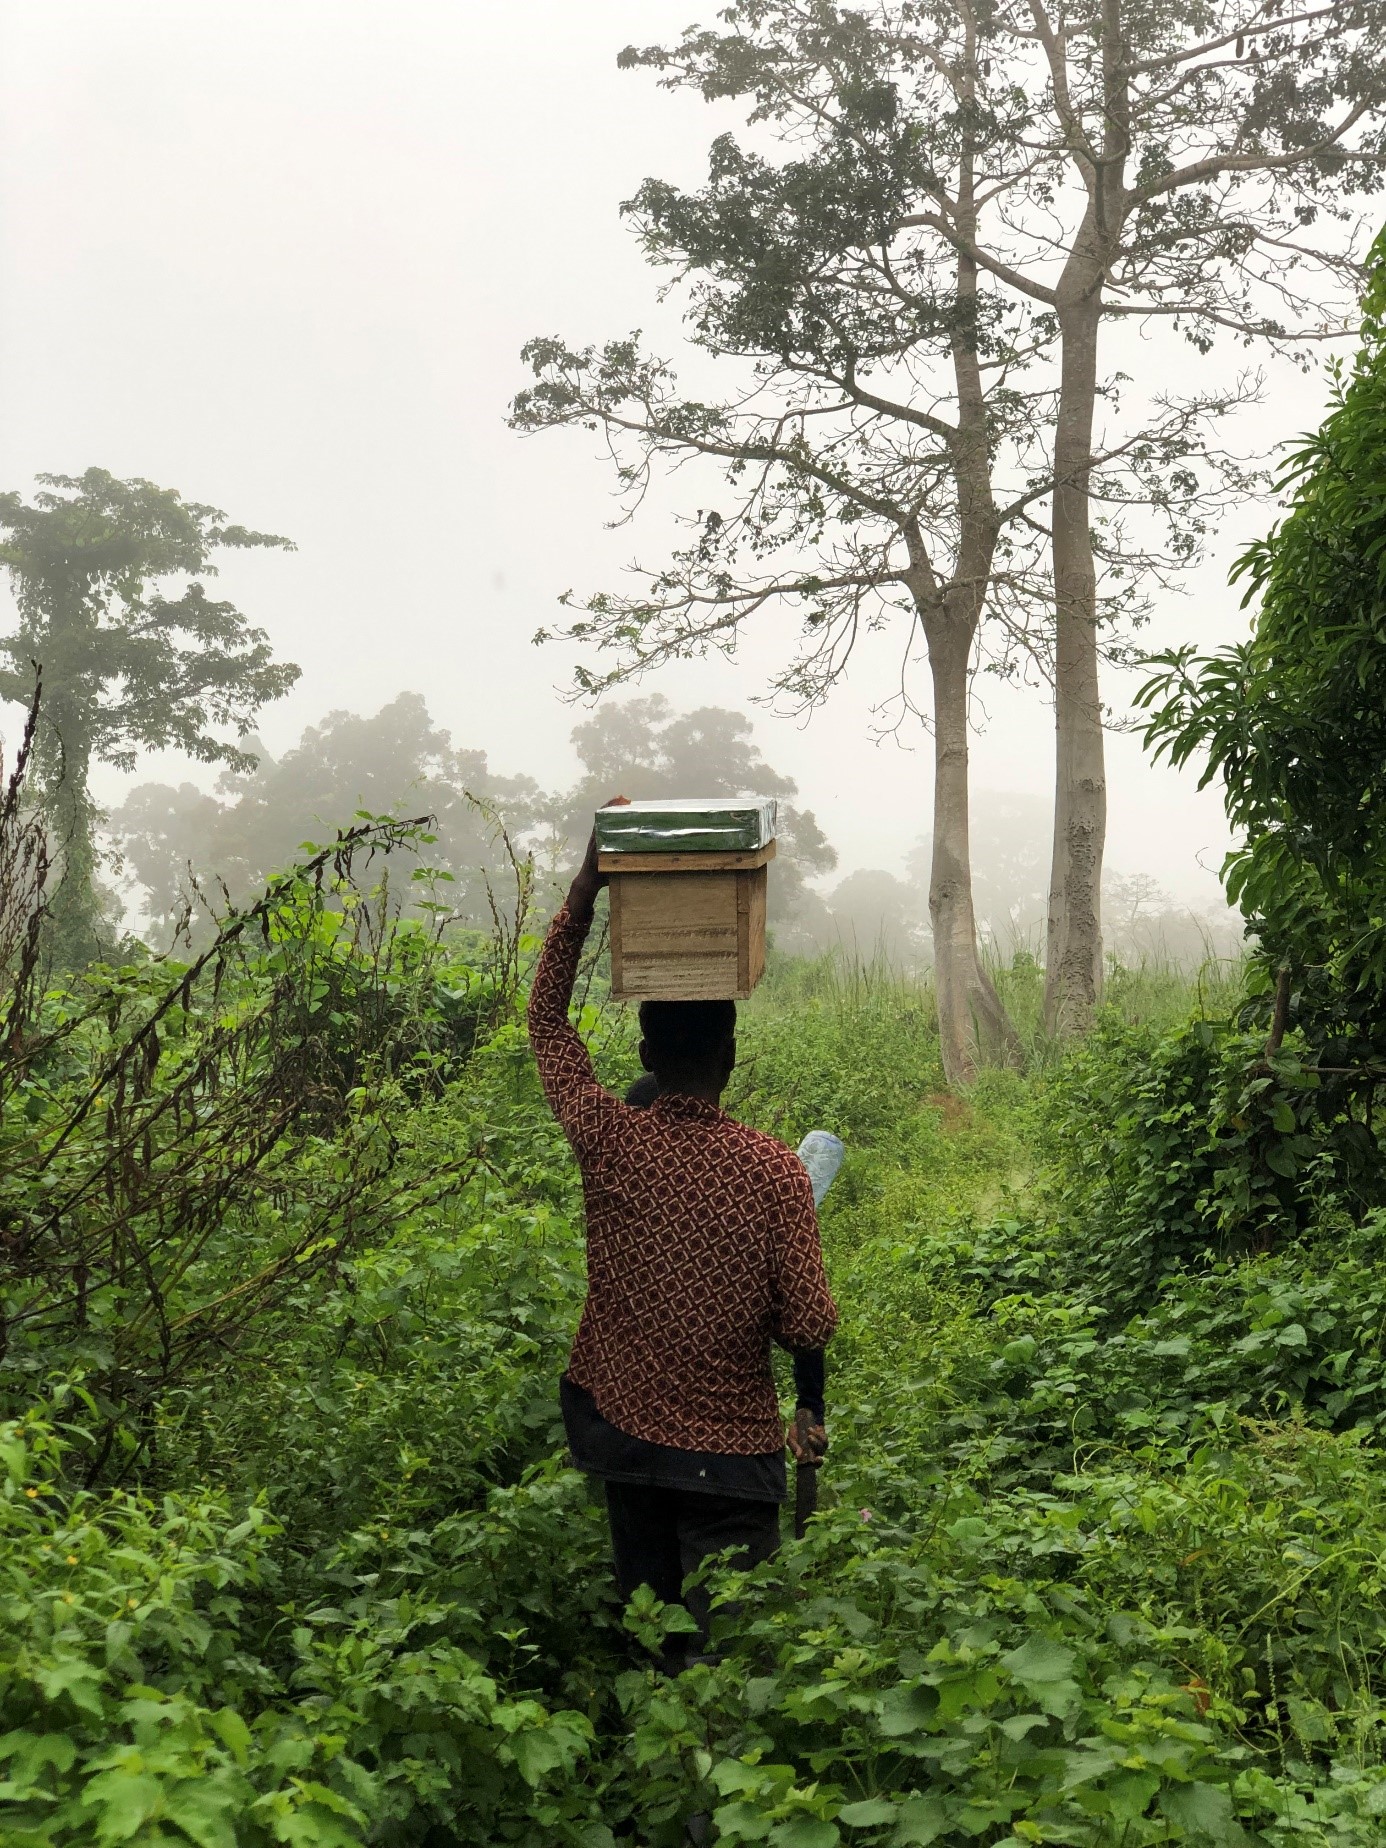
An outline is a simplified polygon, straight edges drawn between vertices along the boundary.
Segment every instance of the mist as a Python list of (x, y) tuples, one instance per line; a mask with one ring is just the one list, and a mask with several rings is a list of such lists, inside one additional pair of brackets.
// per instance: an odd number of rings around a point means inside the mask
[(1386, 1448), (1386, 268), (1386, 0), (1052, 0), (993, 8), (860, 0), (0, 0), (0, 1774), (0, 1846), (849, 1848), (860, 1842), (1386, 1848)]
[[(0, 232), (7, 283), (0, 295), (0, 482), (27, 490), (37, 472), (101, 467), (158, 481), (296, 541), (295, 554), (228, 558), (221, 584), (303, 676), (257, 723), (268, 758), (278, 763), (332, 712), (371, 716), (402, 694), (418, 695), (452, 749), (484, 756), (489, 775), (562, 792), (583, 775), (570, 735), (588, 714), (567, 700), (575, 656), (530, 642), (564, 590), (616, 585), (638, 542), (618, 518), (595, 438), (526, 442), (505, 427), (525, 337), (552, 329), (584, 341), (642, 326), (675, 352), (678, 328), (618, 211), (648, 173), (692, 184), (703, 174), (708, 142), (736, 113), (659, 92), (647, 75), (616, 70), (619, 48), (678, 32), (691, 16), (686, 0), (529, 6), (184, 4), (64, 1), (42, 8), (1, 5)], [(714, 705), (750, 718), (757, 746), (833, 844), (836, 868), (813, 876), (825, 903), (851, 874), (890, 876), (837, 901), (839, 930), (917, 938), (919, 923), (890, 924), (906, 890), (915, 904), (931, 792), (930, 741), (917, 723), (879, 741), (879, 709), (898, 666), (892, 649), (865, 646), (825, 709), (804, 721), (758, 705), (787, 634), (771, 617), (726, 661), (688, 662), (648, 683), (681, 712)], [(1155, 880), (1169, 913), (1220, 913), (1216, 869), (1228, 842), (1217, 793), (1148, 762), (1134, 736), (1117, 728), (1110, 739), (1110, 864), (1118, 878)], [(981, 679), (974, 700), (974, 810), (979, 886), (997, 891), (990, 928), (1032, 933), (1027, 887), (1000, 893), (986, 843), (1013, 835), (1018, 814), (1043, 859), (1052, 768), (1052, 716), (1042, 689)], [(1246, 626), (1226, 566), (1272, 515), (1252, 502), (1221, 530), (1205, 564), (1159, 601), (1148, 642), (1222, 642)], [(1274, 372), (1263, 406), (1241, 418), (1233, 440), (1253, 452), (1316, 422), (1325, 387), (1317, 365)], [(149, 783), (215, 794), (215, 772), (155, 753), (130, 776), (102, 770), (95, 794), (113, 812)], [(1119, 728), (1136, 679), (1111, 674), (1106, 690)], [(1189, 365), (1235, 371), (1242, 357), (1230, 348)], [(1126, 370), (1166, 361), (1133, 337)], [(660, 509), (639, 550), (659, 554)]]

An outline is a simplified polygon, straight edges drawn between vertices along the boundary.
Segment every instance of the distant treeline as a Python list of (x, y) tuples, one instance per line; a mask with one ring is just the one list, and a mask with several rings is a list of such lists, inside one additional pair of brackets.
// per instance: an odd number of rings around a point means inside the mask
[[(434, 816), (436, 841), (425, 855), (449, 880), (438, 892), (462, 924), (489, 924), (492, 892), (505, 893), (506, 847), (535, 857), (539, 900), (549, 899), (581, 849), (594, 808), (616, 789), (635, 798), (674, 794), (771, 793), (780, 802), (780, 853), (772, 886), (773, 927), (780, 949), (810, 955), (839, 945), (848, 955), (916, 968), (930, 961), (928, 837), (916, 843), (901, 874), (864, 868), (834, 879), (838, 856), (811, 812), (797, 806), (797, 784), (766, 761), (745, 715), (715, 706), (679, 713), (660, 695), (607, 703), (571, 733), (582, 772), (571, 788), (547, 792), (531, 776), (498, 774), (484, 752), (460, 747), (432, 719), (421, 694), (405, 692), (369, 716), (333, 711), (276, 760), (257, 737), (244, 740), (255, 766), (223, 770), (213, 793), (191, 783), (141, 783), (110, 817), (109, 831), (120, 883), (110, 894), (110, 910), (154, 939), (167, 941), (192, 906), (192, 929), (224, 900), (244, 898), (309, 842), (322, 842), (359, 813)], [(1050, 805), (1038, 797), (979, 796), (972, 832), (979, 928), (1000, 958), (1038, 951), (1043, 943), (1049, 864)], [(1188, 964), (1236, 951), (1240, 932), (1231, 914), (1200, 915), (1178, 905), (1147, 874), (1107, 874), (1108, 949), (1124, 961), (1154, 956)]]

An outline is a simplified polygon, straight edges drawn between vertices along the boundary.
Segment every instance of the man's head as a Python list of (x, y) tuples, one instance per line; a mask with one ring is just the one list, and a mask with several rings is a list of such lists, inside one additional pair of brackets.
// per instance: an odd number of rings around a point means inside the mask
[(718, 1100), (735, 1064), (736, 1006), (731, 1000), (710, 1001), (646, 1001), (639, 1009), (641, 1040), (639, 1051), (642, 1066), (656, 1077), (661, 1091), (681, 1092)]

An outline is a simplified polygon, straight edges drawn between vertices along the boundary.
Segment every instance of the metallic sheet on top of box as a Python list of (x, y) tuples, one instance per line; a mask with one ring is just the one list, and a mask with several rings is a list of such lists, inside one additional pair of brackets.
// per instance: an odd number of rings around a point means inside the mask
[(595, 819), (597, 845), (601, 852), (730, 852), (757, 851), (776, 837), (777, 804), (775, 798), (741, 797), (714, 799), (660, 799), (598, 809)]

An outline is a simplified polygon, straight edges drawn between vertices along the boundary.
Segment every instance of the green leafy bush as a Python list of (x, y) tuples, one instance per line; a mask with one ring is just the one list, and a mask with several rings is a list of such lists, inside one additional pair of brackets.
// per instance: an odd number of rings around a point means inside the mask
[(1068, 1056), (1047, 1086), (1041, 1115), (1049, 1210), (1072, 1227), (1069, 1273), (1121, 1309), (1144, 1303), (1180, 1266), (1270, 1250), (1316, 1221), (1357, 1218), (1381, 1199), (1384, 1175), (1361, 1142), (1361, 1125), (1344, 1112), (1340, 1093), (1325, 1094), (1313, 1061), (1293, 1036), (1272, 1052), (1260, 1036), (1228, 1023), (1196, 1018), (1166, 1033), (1132, 1027), (1109, 1015), (1096, 1033)]
[[(843, 1324), (830, 1361), (831, 1452), (811, 1533), (749, 1576), (713, 1570), (723, 1654), (670, 1683), (655, 1672), (650, 1647), (681, 1618), (643, 1595), (623, 1614), (610, 1587), (601, 1501), (565, 1463), (554, 1392), (583, 1292), (580, 1195), (573, 1163), (540, 1097), (517, 1010), (500, 988), (487, 1031), (405, 1085), (402, 1065), (367, 1061), (367, 1094), (248, 1174), (181, 1288), (189, 1305), (247, 1275), (325, 1199), (350, 1231), (328, 1253), (278, 1271), (276, 1289), (197, 1365), (152, 1376), (125, 1415), (132, 1443), (101, 1450), (114, 1389), (95, 1323), (41, 1358), (21, 1334), (0, 1366), (8, 1407), (0, 1522), (0, 1839), (19, 1848), (481, 1845), (680, 1848), (689, 1816), (707, 1813), (717, 1840), (795, 1848), (1023, 1843), (1378, 1848), (1386, 1814), (1386, 1626), (1382, 1215), (1342, 1210), (1342, 1181), (1297, 1084), (1292, 1035), (1248, 1102), (1247, 1074), (1265, 1049), (1230, 1030), (1107, 1027), (1039, 1080), (990, 1073), (965, 1099), (943, 1093), (923, 994), (806, 969), (772, 980), (743, 1014), (737, 1109), (789, 1138), (818, 1125), (847, 1135), (850, 1159), (822, 1217)], [(412, 1043), (430, 1059), (439, 964), (400, 961), (389, 1021), (424, 1023)], [(592, 1004), (581, 1016), (613, 1084), (632, 1072), (629, 1025)], [(1271, 1153), (1301, 1132), (1315, 1144), (1291, 1185)], [(358, 1168), (363, 1119), (386, 1141), (379, 1168)], [(107, 1127), (92, 1115), (73, 1161), (95, 1164)], [(148, 1109), (177, 1060), (154, 1068)], [(447, 980), (472, 992), (454, 951)]]

